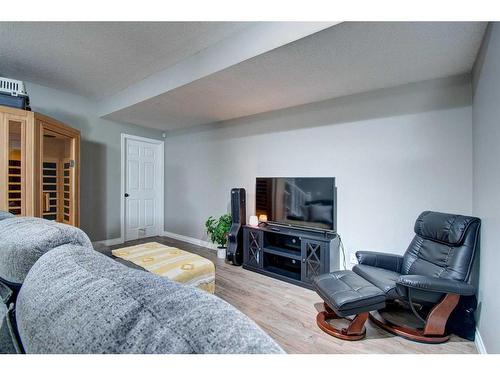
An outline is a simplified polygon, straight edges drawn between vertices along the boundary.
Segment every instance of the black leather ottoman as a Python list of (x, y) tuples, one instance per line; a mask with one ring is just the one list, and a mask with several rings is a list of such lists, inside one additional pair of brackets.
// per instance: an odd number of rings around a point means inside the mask
[[(320, 275), (314, 279), (313, 284), (317, 293), (324, 301), (325, 310), (317, 314), (317, 324), (323, 331), (333, 336), (346, 340), (359, 340), (365, 337), (366, 331), (364, 325), (368, 317), (370, 311), (381, 309), (385, 307), (385, 296), (384, 292), (353, 272), (346, 270)], [(344, 318), (350, 321), (348, 328), (338, 329), (328, 323), (328, 320)], [(352, 319), (347, 316), (356, 315)]]

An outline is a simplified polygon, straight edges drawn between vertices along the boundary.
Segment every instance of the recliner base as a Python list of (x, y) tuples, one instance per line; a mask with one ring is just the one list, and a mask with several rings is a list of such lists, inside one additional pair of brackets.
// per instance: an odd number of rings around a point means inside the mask
[(451, 313), (458, 303), (460, 297), (459, 295), (450, 293), (445, 296), (440, 303), (435, 306), (429, 313), (423, 329), (407, 327), (395, 324), (384, 318), (377, 312), (369, 315), (370, 320), (378, 326), (391, 333), (410, 340), (418, 342), (436, 344), (445, 342), (449, 340), (450, 336), (451, 335), (445, 334), (446, 324)]
[(408, 327), (402, 326), (397, 325), (385, 319), (378, 313), (376, 317), (373, 313), (370, 313), (369, 316), (370, 321), (388, 332), (412, 341), (423, 343), (432, 343), (436, 344), (443, 343), (449, 340), (450, 335), (438, 336), (425, 336), (422, 329), (416, 329)]

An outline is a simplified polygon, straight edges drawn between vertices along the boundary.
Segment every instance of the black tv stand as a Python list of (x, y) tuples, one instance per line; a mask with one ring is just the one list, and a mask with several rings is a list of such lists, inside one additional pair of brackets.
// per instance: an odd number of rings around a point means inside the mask
[(326, 273), (339, 269), (339, 238), (335, 233), (266, 224), (262, 224), (256, 227), (246, 225), (243, 229), (243, 268), (311, 289), (313, 278), (319, 274)]

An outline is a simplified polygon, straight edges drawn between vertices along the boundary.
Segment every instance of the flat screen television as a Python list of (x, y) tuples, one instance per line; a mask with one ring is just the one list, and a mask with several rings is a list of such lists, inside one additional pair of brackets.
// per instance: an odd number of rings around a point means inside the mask
[(320, 177), (316, 178), (306, 177), (258, 177), (256, 181), (256, 215), (267, 215), (267, 221), (274, 224), (307, 228), (329, 231), (336, 231), (336, 196), (335, 177)]

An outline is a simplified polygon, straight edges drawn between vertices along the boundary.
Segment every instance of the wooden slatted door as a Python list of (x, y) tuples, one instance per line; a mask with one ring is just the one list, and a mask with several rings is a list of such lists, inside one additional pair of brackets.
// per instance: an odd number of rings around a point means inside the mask
[(44, 158), (42, 166), (42, 216), (44, 219), (60, 221), (59, 209), (60, 205), (59, 203), (60, 199), (60, 169), (58, 160), (54, 158)]
[(0, 183), (0, 191), (3, 203), (1, 209), (8, 211), (15, 215), (26, 215), (26, 197), (25, 182), (26, 170), (25, 166), (26, 162), (26, 153), (25, 144), (27, 120), (25, 116), (18, 115), (11, 113), (3, 113), (0, 119), (1, 124), (0, 131), (2, 134), (0, 163), (2, 171), (8, 172), (3, 174)]
[(22, 161), (20, 152), (9, 152), (8, 169), (8, 206), (9, 212), (15, 215), (21, 215), (23, 211), (22, 188), (22, 182), (23, 178), (22, 169)]
[(66, 157), (63, 161), (63, 192), (62, 201), (63, 205), (62, 214), (62, 222), (68, 224), (72, 224), (73, 221), (72, 218), (74, 216), (74, 212), (72, 195), (74, 192), (74, 179), (72, 178), (74, 169), (74, 160)]
[(78, 195), (77, 188), (77, 180), (75, 176), (78, 156), (78, 148), (77, 150), (78, 139), (71, 134), (67, 134), (65, 130), (51, 124), (41, 122), (40, 127), (42, 170), (40, 205), (42, 218), (52, 220), (71, 225), (78, 226), (77, 199)]

